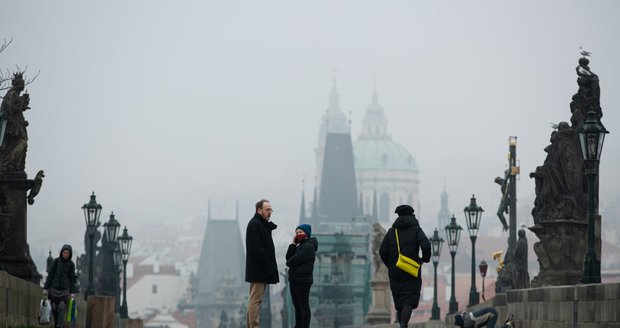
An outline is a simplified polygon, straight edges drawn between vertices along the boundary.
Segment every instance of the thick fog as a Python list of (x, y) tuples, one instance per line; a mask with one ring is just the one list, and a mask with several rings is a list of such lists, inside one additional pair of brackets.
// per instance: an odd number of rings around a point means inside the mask
[(253, 204), (262, 197), (270, 199), (275, 212), (272, 219), (291, 232), (298, 219), (302, 189), (309, 200), (313, 190), (319, 126), (335, 78), (343, 111), (350, 113), (352, 138), (357, 139), (366, 107), (370, 104), (375, 83), (392, 138), (412, 152), (420, 171), (420, 208), (415, 210), (422, 222), (435, 222), (444, 185), (450, 195), (450, 210), (460, 217), (472, 193), (487, 212), (484, 219), (492, 222), (500, 199), (499, 186), (492, 182), (507, 166), (508, 136), (517, 136), (521, 175), (517, 186), (521, 221), (527, 224), (534, 197), (534, 182), (527, 175), (544, 162), (552, 124), (570, 119), (569, 101), (577, 89), (575, 69), (581, 47), (592, 52), (590, 67), (600, 78), (603, 122), (610, 131), (602, 154), (600, 192), (604, 230), (617, 224), (605, 219), (605, 210), (618, 205), (620, 151), (620, 42), (620, 1), (520, 1), (512, 3), (492, 1), (322, 1), (302, 2), (280, 1), (128, 1), (83, 2), (13, 1), (4, 5), (0, 15), (0, 40), (14, 40), (0, 56), (1, 69), (27, 68), (27, 77), (39, 76), (26, 87), (32, 98), (27, 112), (29, 143), (26, 166), (30, 178), (41, 168), (46, 174), (40, 195), (28, 210), (28, 235), (32, 251), (58, 247), (68, 239), (80, 251), (85, 222), (80, 208), (93, 190), (104, 209), (102, 220), (113, 210), (120, 222), (135, 231), (150, 223), (183, 224), (206, 221), (207, 203), (211, 198), (213, 218), (235, 218), (235, 201), (239, 200), (240, 226), (253, 214)]

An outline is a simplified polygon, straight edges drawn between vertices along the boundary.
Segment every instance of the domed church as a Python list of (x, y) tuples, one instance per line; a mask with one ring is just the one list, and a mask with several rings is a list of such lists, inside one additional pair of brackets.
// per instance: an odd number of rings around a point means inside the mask
[(360, 205), (364, 214), (372, 216), (384, 225), (390, 224), (395, 219), (394, 208), (401, 204), (411, 204), (418, 212), (419, 206), (419, 181), (418, 176), (419, 172), (414, 158), (405, 147), (393, 140), (387, 129), (387, 120), (383, 108), (378, 99), (377, 92), (375, 87), (371, 104), (366, 109), (365, 116), (362, 121), (362, 131), (354, 145), (354, 157), (357, 185), (357, 189), (360, 194)]

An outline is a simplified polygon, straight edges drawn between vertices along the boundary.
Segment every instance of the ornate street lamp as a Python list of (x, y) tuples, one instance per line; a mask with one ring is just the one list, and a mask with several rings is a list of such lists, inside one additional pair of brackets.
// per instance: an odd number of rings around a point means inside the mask
[(481, 217), (482, 212), (484, 211), (481, 207), (476, 204), (476, 199), (473, 194), (469, 206), (465, 207), (464, 210), (467, 226), (472, 244), (472, 254), (471, 277), (471, 285), (469, 297), (469, 302), (468, 307), (475, 306), (473, 305), (479, 304), (479, 294), (476, 287), (475, 258), (475, 243), (479, 229)]
[(584, 262), (584, 275), (581, 281), (583, 283), (601, 283), (600, 266), (600, 262), (597, 258), (595, 250), (595, 234), (594, 230), (596, 210), (595, 205), (595, 183), (603, 145), (605, 136), (608, 132), (598, 119), (596, 113), (592, 110), (588, 112), (586, 121), (578, 130), (579, 137), (584, 163), (584, 169), (588, 182), (588, 241), (586, 254)]
[(128, 236), (127, 227), (125, 227), (122, 235), (119, 239), (122, 257), (123, 267), (123, 299), (120, 311), (120, 317), (124, 319), (128, 318), (127, 297), (127, 277), (126, 270), (128, 259), (130, 254), (133, 237), (129, 235)]
[(108, 222), (104, 223), (103, 225), (105, 236), (102, 240), (102, 250), (107, 253), (103, 262), (104, 266), (102, 269), (102, 275), (106, 278), (102, 282), (100, 293), (109, 296), (116, 295), (117, 286), (112, 285), (117, 281), (116, 266), (110, 265), (114, 258), (114, 252), (120, 230), (120, 223), (116, 220), (113, 212), (111, 212)]
[[(115, 218), (115, 216), (113, 212), (110, 215), (109, 221), (103, 224), (103, 226), (105, 230), (107, 238), (107, 241), (112, 244), (115, 244), (118, 238), (118, 237), (120, 230), (120, 224)], [(114, 251), (114, 247), (112, 247), (112, 252)]]
[(115, 295), (115, 313), (120, 313), (120, 278), (119, 276), (122, 270), (122, 254), (119, 242), (116, 242), (115, 245), (113, 256), (115, 275), (114, 283)]
[(456, 223), (456, 218), (452, 215), (450, 224), (448, 224), (445, 228), (447, 239), (452, 261), (451, 280), (451, 296), (449, 304), (449, 310), (448, 314), (452, 314), (458, 311), (458, 303), (455, 297), (455, 257), (457, 250), (460, 238), (462, 227)]
[(90, 242), (88, 258), (89, 258), (88, 281), (88, 287), (84, 295), (86, 300), (89, 296), (94, 294), (93, 278), (93, 274), (94, 268), (93, 269), (94, 251), (94, 238), (96, 231), (99, 226), (99, 219), (101, 212), (102, 206), (96, 202), (96, 197), (94, 191), (90, 197), (90, 201), (82, 206), (84, 213), (85, 221)]
[(488, 266), (485, 260), (482, 260), (480, 264), (479, 263), (479, 268), (482, 279), (482, 297), (483, 301), (486, 301), (485, 294), (484, 296), (485, 286), (484, 282), (487, 272)]
[(431, 320), (439, 320), (440, 316), (440, 309), (437, 302), (437, 267), (441, 253), (441, 251), (444, 240), (439, 237), (437, 227), (434, 231), (433, 235), (430, 239), (431, 244), (432, 248), (432, 260), (434, 267), (434, 301), (433, 303)]

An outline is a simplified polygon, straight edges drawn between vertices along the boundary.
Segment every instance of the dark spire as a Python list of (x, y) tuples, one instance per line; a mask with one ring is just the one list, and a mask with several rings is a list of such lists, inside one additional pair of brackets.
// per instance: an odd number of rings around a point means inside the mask
[(331, 223), (349, 223), (358, 213), (357, 195), (352, 141), (349, 133), (328, 133), (326, 139), (322, 173), (319, 196), (319, 216), (318, 221), (314, 224)]
[(303, 187), (303, 180), (302, 182), (302, 187), (301, 204), (300, 209), (299, 222), (300, 224), (306, 222), (306, 218), (305, 199), (305, 191)]
[(318, 210), (317, 189), (315, 186), (313, 194), (312, 208), (312, 211), (311, 216), (313, 223), (315, 223), (318, 217)]

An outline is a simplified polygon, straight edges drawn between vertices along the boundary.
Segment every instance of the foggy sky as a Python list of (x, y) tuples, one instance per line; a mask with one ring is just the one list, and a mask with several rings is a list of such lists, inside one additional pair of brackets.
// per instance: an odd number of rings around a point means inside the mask
[[(13, 43), (0, 57), (0, 68), (28, 67), (27, 76), (40, 75), (28, 88), (32, 109), (24, 114), (30, 124), (26, 168), (30, 178), (41, 168), (46, 174), (42, 190), (29, 210), (29, 241), (32, 248), (59, 247), (67, 239), (80, 241), (85, 227), (81, 208), (93, 190), (103, 207), (102, 221), (113, 211), (121, 223), (135, 230), (149, 222), (183, 222), (206, 214), (207, 200), (212, 199), (214, 218), (234, 218), (234, 200), (239, 200), (242, 226), (253, 213), (253, 203), (262, 197), (270, 199), (275, 210), (273, 220), (291, 232), (298, 217), (303, 178), (307, 199), (312, 194), (319, 123), (327, 106), (334, 66), (342, 110), (351, 114), (353, 140), (359, 135), (364, 111), (370, 103), (376, 75), (379, 100), (384, 107), (390, 134), (413, 154), (420, 171), (420, 222), (436, 222), (444, 182), (450, 197), (450, 209), (459, 219), (473, 192), (487, 212), (482, 220), (497, 221), (494, 215), (501, 195), (492, 178), (501, 175), (507, 164), (508, 136), (518, 135), (518, 158), (522, 174), (517, 186), (519, 201), (533, 204), (534, 184), (527, 174), (543, 163), (553, 123), (570, 120), (569, 101), (577, 89), (575, 69), (580, 45), (593, 53), (589, 67), (600, 76), (603, 122), (609, 130), (601, 165), (601, 212), (618, 197), (619, 134), (620, 45), (618, 41), (620, 5), (618, 1), (521, 1), (513, 3), (490, 1), (409, 2), (331, 1), (294, 2), (288, 1), (185, 1), (180, 3), (143, 1), (107, 1), (102, 3), (14, 1), (0, 12), (0, 40), (13, 38)], [(530, 214), (521, 210), (520, 218)]]

